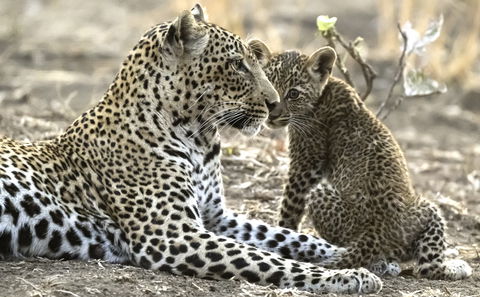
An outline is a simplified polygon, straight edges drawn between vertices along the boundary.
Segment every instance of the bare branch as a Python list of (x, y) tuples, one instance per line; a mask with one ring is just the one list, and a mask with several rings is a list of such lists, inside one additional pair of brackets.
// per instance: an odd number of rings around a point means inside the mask
[[(339, 56), (336, 61), (336, 65), (337, 67), (344, 77), (345, 81), (352, 87), (355, 88), (355, 86), (350, 76), (350, 74), (342, 59)], [(331, 47), (337, 52), (335, 40), (338, 40), (339, 36), (335, 30), (333, 29), (332, 29), (330, 30), (322, 33), (322, 35), (327, 41), (329, 46)]]
[(377, 118), (378, 116), (380, 120), (385, 120), (390, 114), (392, 112), (398, 108), (405, 98), (405, 96), (399, 96), (394, 103), (390, 108), (386, 109), (384, 115), (383, 114), (380, 118), (377, 113)]
[(373, 82), (377, 75), (373, 69), (363, 58), (358, 51), (356, 47), (352, 42), (346, 43), (340, 35), (335, 32), (338, 41), (342, 46), (349, 54), (360, 66), (363, 73), (364, 79), (365, 79), (366, 89), (363, 95), (360, 96), (364, 102), (372, 90)]
[[(405, 32), (401, 28), (400, 23), (397, 23), (397, 27), (401, 35), (403, 42), (403, 48), (398, 64), (396, 73), (394, 79), (390, 88), (387, 96), (380, 106), (376, 114), (376, 116), (383, 120), (389, 115), (391, 111), (388, 111), (384, 116), (380, 117), (380, 115), (385, 108), (387, 104), (391, 99), (393, 95), (393, 91), (400, 80), (402, 78), (406, 63), (405, 60), (408, 43), (408, 38)], [(403, 100), (403, 98), (398, 100), (392, 110), (397, 108)]]
[[(355, 42), (346, 42), (340, 34), (333, 28), (321, 34), (327, 41), (329, 46), (330, 46), (336, 50), (336, 41), (341, 45), (350, 56), (354, 60), (359, 64), (363, 74), (365, 81), (366, 88), (365, 92), (360, 96), (364, 102), (368, 96), (371, 92), (373, 84), (373, 81), (376, 77), (376, 73), (373, 69), (363, 58), (358, 51), (356, 47)], [(336, 63), (337, 67), (340, 71), (344, 77), (347, 83), (355, 89), (355, 86), (353, 81), (348, 70), (345, 65), (343, 60), (339, 58)]]

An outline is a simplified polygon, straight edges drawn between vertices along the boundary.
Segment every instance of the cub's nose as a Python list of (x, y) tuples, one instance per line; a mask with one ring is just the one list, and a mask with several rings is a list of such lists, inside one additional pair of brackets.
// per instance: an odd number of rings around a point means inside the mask
[(266, 104), (269, 111), (269, 118), (271, 119), (275, 119), (279, 117), (282, 113), (282, 104), (279, 102), (277, 102), (269, 103), (267, 100)]

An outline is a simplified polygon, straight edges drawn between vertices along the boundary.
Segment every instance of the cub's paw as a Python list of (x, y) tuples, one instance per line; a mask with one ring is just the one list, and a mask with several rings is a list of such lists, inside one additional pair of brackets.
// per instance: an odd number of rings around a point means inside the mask
[(394, 277), (399, 275), (401, 272), (402, 271), (400, 266), (397, 262), (393, 261), (392, 261), (388, 263), (387, 272), (387, 274)]
[(379, 260), (368, 267), (368, 270), (374, 273), (375, 275), (380, 276), (397, 276), (400, 274), (401, 270), (400, 266), (397, 262), (393, 261)]
[(469, 277), (472, 273), (472, 269), (470, 265), (466, 262), (462, 260), (456, 259), (448, 260), (441, 263), (428, 263), (421, 265), (416, 269), (416, 273), (417, 277), (427, 278), (431, 279), (454, 280), (458, 280), (463, 279)]
[(447, 260), (443, 262), (441, 266), (443, 270), (444, 278), (444, 279), (451, 280), (458, 280), (466, 278), (471, 276), (472, 274), (472, 269), (470, 265), (466, 262), (462, 260), (458, 259), (450, 259), (452, 260)]

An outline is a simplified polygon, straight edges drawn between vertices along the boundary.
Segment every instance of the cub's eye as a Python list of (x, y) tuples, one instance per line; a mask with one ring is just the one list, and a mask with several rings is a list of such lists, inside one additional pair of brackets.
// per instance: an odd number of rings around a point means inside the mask
[(286, 97), (286, 99), (292, 99), (290, 100), (296, 99), (298, 98), (300, 93), (299, 92), (298, 90), (294, 89), (290, 89), (287, 94)]
[(245, 64), (243, 59), (233, 59), (235, 60), (231, 60), (230, 63), (231, 67), (236, 71), (245, 73), (248, 72), (248, 69)]

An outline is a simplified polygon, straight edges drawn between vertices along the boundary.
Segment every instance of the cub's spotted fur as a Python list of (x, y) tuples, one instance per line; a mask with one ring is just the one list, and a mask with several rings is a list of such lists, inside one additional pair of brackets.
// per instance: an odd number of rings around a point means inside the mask
[(4, 138), (0, 140), (0, 257), (40, 256), (56, 259), (103, 259), (110, 262), (130, 262), (145, 268), (167, 271), (178, 274), (219, 279), (243, 279), (253, 283), (292, 287), (314, 292), (375, 292), (381, 288), (381, 280), (366, 270), (329, 270), (301, 261), (320, 262), (334, 261), (343, 251), (321, 239), (239, 216), (225, 208), (219, 158), (220, 144), (217, 127), (231, 126), (250, 136), (257, 132), (267, 117), (268, 111), (278, 100), (278, 95), (266, 77), (257, 60), (263, 53), (255, 52), (236, 35), (205, 21), (201, 8), (196, 6), (193, 13), (186, 11), (174, 21), (155, 26), (146, 33), (128, 56), (102, 100), (73, 123), (62, 135), (51, 141), (24, 143)]
[(366, 266), (378, 274), (398, 274), (401, 270), (396, 262), (413, 258), (417, 260), (416, 274), (421, 277), (436, 279), (463, 279), (471, 274), (471, 267), (462, 260), (444, 260), (445, 244), (444, 223), (436, 207), (419, 196), (413, 190), (402, 151), (388, 129), (368, 110), (355, 91), (343, 81), (330, 76), (337, 55), (331, 48), (325, 47), (308, 57), (297, 52), (287, 52), (271, 56), (264, 68), (267, 75), (281, 96), (281, 107), (271, 112), (267, 124), (272, 127), (288, 126), (290, 158), (289, 176), (280, 210), (280, 226), (296, 229), (307, 207), (309, 216), (319, 234), (333, 243), (347, 248), (347, 252), (326, 266), (340, 268)]

